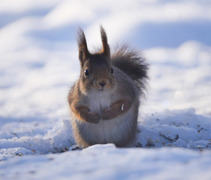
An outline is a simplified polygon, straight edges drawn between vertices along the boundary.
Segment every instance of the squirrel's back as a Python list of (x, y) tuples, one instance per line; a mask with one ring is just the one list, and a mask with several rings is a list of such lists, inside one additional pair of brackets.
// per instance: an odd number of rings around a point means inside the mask
[(141, 94), (142, 93), (145, 88), (146, 82), (147, 77), (148, 79), (147, 71), (148, 73), (148, 65), (145, 60), (144, 58), (139, 51), (130, 49), (125, 45), (118, 48), (119, 47), (117, 47), (114, 53), (111, 57), (111, 61), (112, 65), (116, 67), (128, 75), (135, 83)]

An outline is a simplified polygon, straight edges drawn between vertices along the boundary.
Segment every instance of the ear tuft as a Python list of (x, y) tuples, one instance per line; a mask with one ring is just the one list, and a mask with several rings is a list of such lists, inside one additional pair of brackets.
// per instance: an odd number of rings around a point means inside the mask
[(89, 55), (89, 51), (88, 50), (85, 36), (84, 31), (80, 28), (79, 27), (78, 33), (78, 37), (77, 39), (79, 51), (79, 59), (82, 67), (84, 64), (84, 63)]
[(107, 40), (107, 36), (105, 31), (103, 27), (101, 25), (100, 27), (101, 37), (103, 49), (102, 48), (102, 53), (108, 58), (110, 59), (110, 50)]

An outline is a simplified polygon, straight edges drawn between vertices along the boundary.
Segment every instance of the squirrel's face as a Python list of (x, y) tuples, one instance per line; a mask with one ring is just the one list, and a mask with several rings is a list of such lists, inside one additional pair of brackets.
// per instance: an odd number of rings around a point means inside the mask
[(106, 92), (112, 90), (113, 86), (114, 88), (114, 83), (113, 68), (111, 67), (110, 60), (105, 57), (104, 55), (100, 54), (93, 54), (95, 55), (90, 55), (85, 62), (81, 70), (80, 85), (83, 91), (86, 92), (90, 91), (101, 92)]
[(81, 67), (80, 86), (81, 90), (86, 93), (87, 92), (92, 91), (101, 92), (110, 91), (114, 86), (114, 81), (113, 70), (111, 66), (110, 57), (110, 50), (109, 46), (107, 42), (107, 36), (102, 26), (101, 29), (101, 33), (102, 45), (103, 47), (101, 51), (97, 53), (93, 54), (91, 54), (88, 50), (85, 36), (83, 31), (79, 30), (78, 38), (79, 56), (80, 63)]

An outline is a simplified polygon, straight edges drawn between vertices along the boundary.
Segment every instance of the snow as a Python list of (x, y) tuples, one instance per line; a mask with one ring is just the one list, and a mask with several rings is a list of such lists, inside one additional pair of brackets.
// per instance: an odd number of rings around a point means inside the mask
[(71, 132), (70, 120), (61, 120), (52, 127), (38, 127), (41, 125), (34, 123), (8, 123), (3, 127), (1, 127), (0, 152), (0, 178), (5, 179), (71, 179), (141, 179), (211, 179), (211, 150), (211, 117), (204, 116), (195, 114), (194, 108), (189, 110), (165, 111), (166, 112), (145, 115), (144, 119), (140, 120), (137, 135), (137, 139), (132, 147), (124, 148), (116, 148), (113, 144), (99, 145), (95, 145), (82, 150), (77, 150)]
[[(211, 3), (206, 0), (181, 0), (177, 1), (149, 0), (116, 1), (110, 0), (106, 1), (60, 0), (33, 1), (23, 0), (16, 1), (9, 0), (0, 2), (0, 141), (0, 179), (113, 179), (211, 179), (211, 75), (211, 37), (210, 33), (211, 21)], [(148, 91), (139, 112), (139, 121), (136, 141), (128, 148), (116, 148), (113, 144), (95, 145), (83, 150), (77, 149), (72, 134), (67, 98), (69, 88), (79, 75), (79, 66), (76, 39), (77, 28), (81, 26), (84, 30), (87, 37), (88, 46), (91, 51), (100, 45), (99, 25), (103, 24), (108, 36), (109, 44), (113, 47), (118, 43), (129, 42), (134, 48), (143, 49), (143, 54), (150, 64), (149, 74), (150, 78)]]
[(210, 160), (211, 156), (211, 152), (198, 152), (185, 149), (172, 148), (150, 149), (143, 149), (139, 148), (135, 149), (117, 149), (111, 143), (106, 145), (95, 145), (81, 151), (69, 151), (64, 153), (58, 154), (39, 155), (19, 157), (13, 158), (6, 162), (5, 161), (0, 164), (0, 169), (4, 169), (4, 171), (0, 171), (0, 176), (3, 179), (76, 179), (142, 179), (208, 179), (211, 177), (211, 164)]

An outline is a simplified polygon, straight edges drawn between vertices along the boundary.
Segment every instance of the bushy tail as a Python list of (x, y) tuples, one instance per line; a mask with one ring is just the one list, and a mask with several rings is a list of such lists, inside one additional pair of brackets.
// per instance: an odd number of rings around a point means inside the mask
[(138, 51), (129, 49), (128, 46), (123, 46), (119, 48), (117, 48), (117, 49), (111, 57), (111, 59), (112, 65), (113, 65), (121, 70), (134, 80), (138, 88), (142, 93), (145, 88), (146, 88), (146, 81), (148, 78), (148, 71), (149, 67), (144, 58), (142, 57), (140, 52)]

